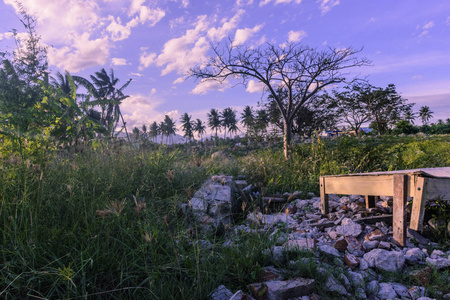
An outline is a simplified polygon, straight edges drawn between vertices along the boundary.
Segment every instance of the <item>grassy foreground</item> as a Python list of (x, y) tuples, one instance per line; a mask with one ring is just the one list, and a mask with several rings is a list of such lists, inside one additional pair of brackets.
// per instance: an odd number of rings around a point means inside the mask
[[(294, 146), (292, 162), (285, 162), (279, 144), (267, 149), (236, 148), (225, 143), (216, 147), (183, 145), (172, 148), (154, 146), (133, 150), (125, 146), (102, 146), (75, 154), (59, 153), (41, 161), (24, 160), (11, 156), (0, 162), (0, 298), (11, 299), (33, 298), (42, 299), (64, 298), (68, 299), (91, 298), (114, 299), (134, 298), (171, 299), (202, 299), (221, 283), (232, 289), (246, 289), (246, 285), (257, 281), (260, 268), (274, 263), (265, 251), (272, 243), (265, 234), (246, 234), (232, 247), (222, 247), (223, 237), (201, 235), (186, 226), (187, 219), (178, 211), (179, 204), (188, 200), (208, 176), (220, 173), (229, 175), (246, 174), (248, 181), (261, 187), (264, 194), (297, 190), (318, 192), (318, 175), (327, 174), (450, 166), (450, 136), (438, 136), (429, 138), (368, 138), (363, 140), (348, 138), (326, 142), (320, 141)], [(226, 150), (231, 156), (230, 160), (211, 161), (210, 154), (218, 150)], [(300, 273), (311, 278), (319, 276), (313, 266), (306, 266)]]

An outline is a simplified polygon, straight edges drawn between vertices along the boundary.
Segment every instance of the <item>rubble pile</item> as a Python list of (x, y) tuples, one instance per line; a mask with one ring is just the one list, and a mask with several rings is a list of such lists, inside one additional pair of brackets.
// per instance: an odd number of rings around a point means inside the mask
[[(266, 209), (264, 213), (257, 211), (249, 213), (244, 224), (232, 227), (233, 206), (239, 205), (239, 193), (252, 193), (252, 187), (242, 180), (236, 182), (229, 176), (215, 176), (202, 186), (189, 203), (183, 206), (183, 211), (192, 210), (197, 221), (207, 230), (217, 228), (218, 224), (226, 225), (228, 229), (224, 246), (232, 245), (234, 235), (252, 232), (266, 232), (273, 240), (275, 244), (266, 250), (278, 267), (285, 264), (286, 268), (309, 262), (315, 263), (320, 273), (326, 274), (326, 281), (320, 284), (321, 289), (328, 292), (336, 298), (349, 299), (431, 299), (423, 286), (430, 284), (430, 276), (434, 270), (442, 271), (450, 267), (450, 251), (445, 252), (436, 248), (440, 245), (432, 242), (415, 231), (408, 229), (408, 239), (405, 247), (400, 246), (392, 239), (392, 198), (382, 196), (374, 208), (366, 209), (364, 196), (356, 195), (343, 196), (329, 195), (330, 214), (323, 216), (320, 211), (320, 196), (302, 200), (304, 193), (298, 191), (273, 198), (281, 211), (276, 212)], [(317, 293), (318, 283), (312, 278), (283, 278), (283, 270), (268, 267), (264, 269), (268, 276), (263, 276), (265, 281), (254, 283), (248, 286), (249, 295), (240, 290), (235, 293), (222, 286), (213, 291), (208, 298), (216, 300), (229, 299), (321, 299)], [(383, 281), (382, 272), (402, 272), (408, 275), (413, 285), (407, 286), (394, 282)], [(302, 258), (298, 261), (286, 260), (286, 254), (293, 250), (306, 250), (312, 252), (311, 257)], [(441, 295), (441, 299), (450, 299), (450, 292)], [(338, 274), (329, 271), (337, 268), (345, 271)], [(268, 208), (271, 202), (270, 197), (266, 197)]]

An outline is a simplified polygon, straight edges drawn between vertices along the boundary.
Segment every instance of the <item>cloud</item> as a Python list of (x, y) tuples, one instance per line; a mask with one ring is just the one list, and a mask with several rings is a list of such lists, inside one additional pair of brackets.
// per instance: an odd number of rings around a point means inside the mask
[(90, 40), (90, 33), (84, 33), (74, 40), (73, 46), (64, 46), (60, 48), (49, 48), (48, 55), (49, 63), (70, 72), (77, 72), (85, 68), (104, 64), (108, 61), (110, 44), (107, 37)]
[(288, 42), (298, 42), (303, 39), (303, 38), (307, 36), (307, 33), (305, 31), (301, 30), (302, 31), (289, 31), (288, 36)]
[(321, 3), (320, 4), (320, 8), (322, 15), (323, 15), (330, 11), (332, 7), (336, 6), (336, 5), (340, 4), (340, 1), (338, 0), (318, 0), (317, 2)]
[(283, 3), (290, 3), (292, 2), (296, 4), (299, 4), (303, 1), (301, 0), (262, 0), (261, 2), (260, 0), (259, 6), (263, 6), (270, 3), (270, 2), (274, 2), (275, 5)]
[(446, 25), (449, 26), (450, 26), (450, 16), (448, 17), (447, 17), (446, 21)]
[(421, 38), (429, 34), (429, 31), (428, 30), (424, 30), (419, 36), (419, 38)]
[(112, 21), (111, 22), (106, 29), (111, 35), (111, 39), (114, 41), (118, 41), (126, 39), (130, 36), (131, 32), (131, 25), (130, 27), (127, 23), (127, 26), (122, 25), (119, 17), (118, 16), (116, 20), (113, 16), (108, 16), (108, 20)]
[(236, 6), (239, 7), (253, 4), (254, 0), (237, 0), (236, 2)]
[(8, 39), (13, 37), (13, 33), (11, 32), (7, 32), (3, 33), (0, 33), (0, 41), (4, 39)]
[(228, 20), (224, 20), (222, 26), (217, 28), (214, 27), (208, 30), (207, 35), (210, 40), (215, 41), (219, 41), (228, 36), (230, 31), (234, 29), (237, 25), (245, 11), (241, 9), (237, 11), (237, 12), (233, 17)]
[(372, 17), (369, 19), (369, 23), (373, 23), (376, 22), (376, 18)]
[(431, 21), (427, 23), (423, 26), (423, 29), (431, 29), (435, 25), (433, 21)]
[(156, 54), (157, 53), (148, 53), (145, 51), (143, 51), (140, 56), (140, 63), (139, 70), (143, 70), (143, 69), (148, 67), (155, 62)]
[(263, 83), (254, 81), (255, 80), (249, 80), (248, 85), (247, 83), (246, 91), (250, 93), (262, 93), (265, 87), (265, 86)]
[(134, 17), (132, 25), (136, 26), (134, 25), (138, 22), (142, 24), (149, 23), (151, 27), (155, 25), (165, 16), (165, 12), (159, 8), (151, 8), (145, 5), (146, 0), (132, 0), (128, 14), (129, 17)]
[(163, 49), (159, 55), (152, 53), (148, 53), (144, 50), (141, 54), (140, 62), (141, 62), (139, 69), (141, 70), (153, 64), (163, 68), (160, 75), (165, 75), (172, 72), (183, 75), (191, 68), (196, 65), (205, 62), (207, 58), (206, 54), (210, 47), (210, 41), (218, 42), (227, 36), (231, 30), (235, 28), (241, 17), (244, 11), (239, 9), (232, 18), (223, 20), (221, 27), (211, 27), (211, 23), (207, 19), (206, 15), (198, 16), (193, 28), (186, 30), (185, 34), (179, 37), (171, 39), (164, 44)]
[(187, 8), (187, 7), (189, 4), (189, 0), (183, 0), (181, 1), (182, 5), (183, 8)]
[(415, 79), (420, 79), (424, 76), (420, 75), (416, 75), (412, 76), (413, 81)]
[(230, 87), (230, 84), (226, 81), (222, 83), (216, 81), (210, 80), (203, 80), (190, 92), (193, 94), (199, 95), (200, 94), (206, 94), (207, 91), (213, 90), (217, 90), (222, 92), (226, 89)]
[(262, 29), (263, 25), (258, 25), (252, 28), (239, 29), (237, 30), (236, 31), (234, 39), (232, 43), (235, 46), (241, 45), (243, 44), (256, 33)]
[(113, 65), (118, 66), (127, 65), (127, 63), (126, 59), (122, 58), (112, 58), (111, 60)]

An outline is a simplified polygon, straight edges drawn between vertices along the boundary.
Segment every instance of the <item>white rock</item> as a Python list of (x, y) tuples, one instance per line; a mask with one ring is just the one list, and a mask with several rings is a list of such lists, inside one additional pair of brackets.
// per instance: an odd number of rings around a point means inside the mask
[(426, 258), (426, 254), (419, 248), (411, 248), (413, 249), (408, 249), (405, 254), (405, 259), (409, 265), (414, 265), (418, 263), (423, 263), (425, 258)]
[(345, 287), (336, 280), (333, 275), (330, 275), (327, 280), (325, 284), (324, 289), (329, 292), (335, 292), (341, 295), (348, 295), (348, 293)]
[(206, 212), (207, 208), (207, 206), (205, 200), (197, 198), (192, 198), (189, 202), (189, 204), (193, 210), (194, 211), (202, 212)]
[(447, 258), (446, 252), (445, 254), (443, 251), (435, 249), (435, 251), (434, 249), (430, 256), (431, 259), (443, 258)]
[(380, 242), (376, 240), (372, 241), (367, 241), (366, 239), (363, 243), (363, 248), (364, 246), (365, 251), (369, 251), (374, 249), (377, 248)]
[(340, 203), (345, 205), (346, 204), (350, 203), (351, 201), (349, 197), (345, 196), (344, 196), (340, 198), (339, 201)]
[(390, 300), (398, 297), (396, 292), (391, 285), (392, 284), (386, 283), (380, 283), (379, 286), (379, 290), (377, 294), (378, 297), (383, 300)]
[(394, 272), (395, 271), (401, 271), (403, 268), (405, 262), (405, 258), (403, 257), (403, 253), (398, 251), (389, 251), (382, 249), (375, 249), (363, 255), (365, 261), (366, 260), (369, 264), (369, 266), (381, 270)]
[(356, 288), (359, 287), (364, 287), (364, 278), (361, 273), (357, 272), (349, 271), (348, 273), (348, 277), (350, 281), (352, 287)]
[(379, 282), (375, 280), (371, 280), (373, 281), (368, 282), (366, 286), (366, 291), (367, 291), (369, 295), (377, 295), (379, 290)]
[(356, 237), (362, 232), (361, 225), (353, 221), (349, 218), (346, 218), (342, 220), (341, 225), (336, 227), (336, 232), (340, 235), (344, 236), (346, 235), (350, 235)]
[(215, 300), (229, 300), (232, 296), (233, 298), (233, 293), (229, 290), (223, 285), (220, 285), (218, 288), (213, 291), (208, 295), (208, 299)]
[(325, 254), (337, 257), (340, 257), (340, 255), (339, 251), (335, 248), (331, 246), (327, 245), (319, 245), (318, 247), (319, 251)]
[(430, 258), (426, 258), (426, 263), (432, 267), (436, 268), (437, 269), (441, 269), (445, 268), (450, 267), (450, 259), (442, 258), (438, 258), (434, 259)]
[(398, 296), (399, 297), (402, 299), (404, 298), (408, 298), (409, 296), (408, 288), (405, 286), (401, 284), (397, 283), (392, 283), (391, 285), (393, 289), (394, 289)]

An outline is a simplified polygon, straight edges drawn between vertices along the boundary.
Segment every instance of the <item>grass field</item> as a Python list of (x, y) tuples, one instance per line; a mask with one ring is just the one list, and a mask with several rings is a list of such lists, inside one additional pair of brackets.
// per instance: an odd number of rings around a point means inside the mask
[[(194, 145), (166, 146), (152, 145), (134, 150), (127, 146), (100, 144), (78, 153), (62, 152), (50, 154), (44, 159), (34, 160), (5, 155), (0, 168), (0, 299), (59, 299), (99, 298), (104, 299), (150, 298), (155, 299), (201, 299), (222, 283), (232, 290), (243, 289), (258, 278), (261, 268), (274, 263), (264, 250), (273, 242), (264, 234), (245, 234), (231, 247), (222, 247), (222, 236), (204, 236), (186, 226), (187, 219), (179, 212), (179, 204), (187, 201), (208, 177), (214, 174), (246, 175), (247, 181), (261, 188), (262, 193), (291, 192), (298, 190), (318, 193), (318, 177), (322, 174), (330, 174), (450, 166), (450, 135), (425, 137), (393, 137), (345, 138), (329, 141), (315, 140), (311, 143), (294, 145), (292, 160), (286, 163), (279, 144), (264, 148), (254, 145), (247, 147), (234, 147), (233, 142), (220, 142), (218, 146)], [(320, 278), (317, 270), (312, 266), (304, 266), (291, 274)], [(211, 154), (218, 150), (226, 151), (231, 158), (218, 161), (211, 161)], [(306, 253), (292, 253), (298, 256)]]

